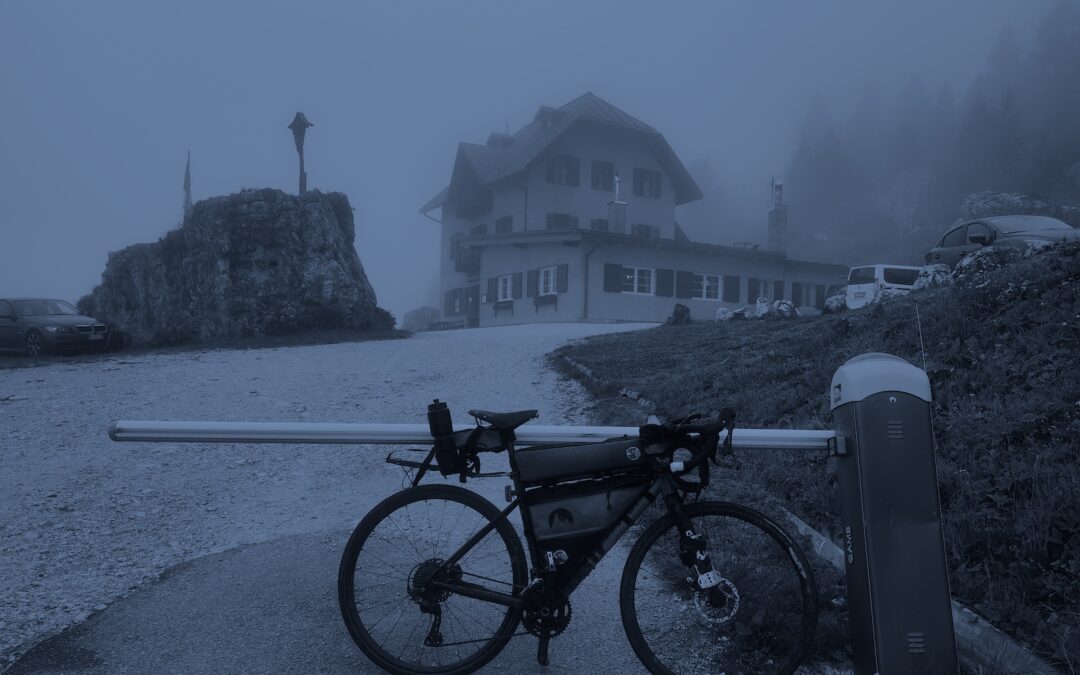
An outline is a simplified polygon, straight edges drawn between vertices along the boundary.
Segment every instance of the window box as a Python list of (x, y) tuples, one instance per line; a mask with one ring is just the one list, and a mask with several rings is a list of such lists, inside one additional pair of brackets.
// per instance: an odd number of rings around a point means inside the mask
[(503, 300), (496, 302), (492, 305), (495, 316), (498, 316), (501, 312), (505, 312), (512, 316), (513, 316), (513, 310), (514, 300)]
[(558, 295), (554, 294), (549, 294), (545, 295), (538, 295), (533, 298), (534, 305), (538, 308), (541, 306), (552, 305), (557, 305)]

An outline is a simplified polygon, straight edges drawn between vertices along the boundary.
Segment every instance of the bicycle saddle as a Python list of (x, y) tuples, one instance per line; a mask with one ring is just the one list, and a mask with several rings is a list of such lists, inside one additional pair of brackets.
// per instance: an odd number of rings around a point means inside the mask
[(469, 410), (468, 414), (480, 420), (484, 421), (501, 430), (510, 431), (515, 429), (525, 423), (538, 417), (538, 410), (529, 410), (501, 413), (479, 410)]

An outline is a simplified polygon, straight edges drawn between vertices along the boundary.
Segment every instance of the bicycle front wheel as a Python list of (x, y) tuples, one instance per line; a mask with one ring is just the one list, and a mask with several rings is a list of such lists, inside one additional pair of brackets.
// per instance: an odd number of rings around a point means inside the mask
[(632, 548), (623, 571), (620, 594), (620, 608), (626, 634), (637, 656), (652, 673), (674, 674), (715, 673), (738, 674), (793, 673), (806, 654), (813, 639), (817, 618), (817, 587), (808, 563), (795, 541), (768, 517), (752, 509), (728, 503), (709, 501), (684, 507), (696, 532), (705, 536), (713, 568), (723, 577), (719, 585), (702, 592), (690, 578), (695, 576), (680, 560), (680, 536), (673, 517), (669, 514), (651, 524)]
[(457, 549), (501, 514), (491, 502), (463, 488), (445, 485), (426, 485), (401, 491), (379, 503), (356, 527), (343, 553), (338, 578), (339, 605), (346, 625), (357, 646), (379, 667), (392, 673), (469, 673), (483, 666), (505, 646), (520, 621), (521, 610), (451, 593), (432, 583), (470, 583), (502, 594), (516, 594), (527, 585), (527, 566), (522, 546), (511, 524), (505, 518), (453, 565), (444, 564)]

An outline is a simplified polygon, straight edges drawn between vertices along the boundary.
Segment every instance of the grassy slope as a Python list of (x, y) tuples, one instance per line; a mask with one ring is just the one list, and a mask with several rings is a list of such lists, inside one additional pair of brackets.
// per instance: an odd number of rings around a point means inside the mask
[[(558, 352), (589, 368), (602, 384), (589, 384), (598, 397), (597, 414), (606, 423), (637, 424), (647, 411), (669, 416), (731, 405), (738, 411), (740, 427), (832, 428), (825, 390), (833, 373), (846, 359), (870, 351), (889, 352), (922, 366), (916, 309), (921, 317), (926, 367), (933, 387), (939, 474), (952, 589), (959, 599), (1071, 673), (1080, 671), (1080, 336), (1080, 245), (1056, 246), (997, 271), (975, 273), (953, 287), (926, 291), (858, 312), (813, 318), (698, 324), (592, 338)], [(740, 457), (738, 471), (721, 474), (716, 491), (767, 507), (783, 503), (823, 531), (834, 529), (838, 507), (830, 463), (823, 453), (779, 452)], [(633, 388), (656, 405), (648, 410), (618, 399), (621, 387)]]

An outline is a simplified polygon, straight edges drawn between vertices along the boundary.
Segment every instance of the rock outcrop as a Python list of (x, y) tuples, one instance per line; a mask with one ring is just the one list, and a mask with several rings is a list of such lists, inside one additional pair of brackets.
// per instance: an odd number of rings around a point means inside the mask
[(328, 329), (376, 330), (393, 328), (393, 316), (376, 306), (376, 297), (355, 250), (353, 212), (345, 194), (313, 191), (298, 197), (270, 188), (208, 199), (195, 204), (182, 225), (154, 243), (134, 245), (110, 254), (100, 285), (78, 302), (82, 310), (129, 332), (135, 344), (150, 345)]
[(960, 221), (1003, 215), (1041, 215), (1057, 218), (1075, 227), (1080, 227), (1080, 207), (1062, 205), (1052, 200), (1036, 194), (992, 192), (979, 192), (968, 195), (961, 207)]

